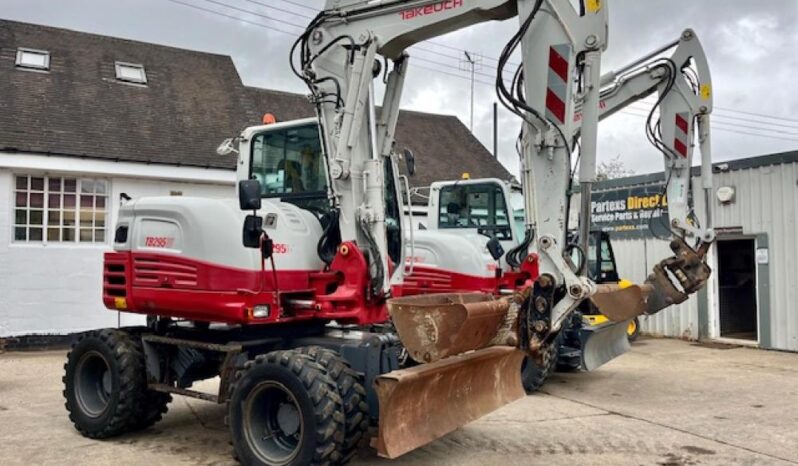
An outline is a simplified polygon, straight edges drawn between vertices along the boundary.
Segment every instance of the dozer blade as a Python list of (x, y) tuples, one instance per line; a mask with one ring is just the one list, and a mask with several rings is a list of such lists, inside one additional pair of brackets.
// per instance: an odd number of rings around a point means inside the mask
[(525, 353), (513, 348), (502, 346), (494, 346), (466, 354), (455, 356), (432, 363), (390, 372), (377, 378), (374, 385), (379, 399), (379, 435), (372, 443), (379, 455), (388, 458), (395, 458), (438, 438), (509, 403), (525, 396), (521, 381), (521, 364)]
[[(387, 303), (388, 309), (401, 341), (415, 361), (425, 363), (433, 362), (468, 351), (480, 349), (496, 343), (494, 340), (504, 323), (511, 304), (509, 300), (497, 300), (491, 295), (479, 293), (454, 293), (452, 294), (431, 294), (389, 299)], [(514, 346), (515, 341), (507, 341), (510, 346)]]
[(614, 284), (597, 285), (597, 292), (589, 299), (596, 305), (600, 312), (616, 323), (626, 321), (643, 314), (648, 311), (648, 297), (652, 293), (653, 287), (647, 284), (643, 285), (632, 285), (624, 287)]
[(582, 359), (581, 363), (584, 370), (591, 371), (595, 369), (628, 351), (630, 348), (627, 331), (630, 320), (621, 322), (613, 322), (609, 321), (595, 326), (586, 326), (579, 330), (579, 337), (581, 342), (582, 354)]

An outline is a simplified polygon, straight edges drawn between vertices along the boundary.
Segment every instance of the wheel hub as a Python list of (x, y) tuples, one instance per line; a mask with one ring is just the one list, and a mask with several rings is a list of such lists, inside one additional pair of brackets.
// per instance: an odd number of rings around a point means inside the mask
[(300, 451), (302, 442), (302, 421), (298, 403), (291, 391), (283, 385), (275, 381), (267, 381), (258, 385), (247, 398), (245, 405), (244, 431), (255, 452), (266, 464), (283, 465), (291, 462)]
[(278, 425), (283, 434), (289, 436), (296, 434), (299, 429), (300, 424), (299, 413), (297, 409), (293, 404), (285, 403), (281, 403), (278, 409), (277, 418)]
[(113, 381), (109, 363), (102, 354), (96, 351), (90, 351), (82, 355), (77, 365), (74, 383), (76, 399), (82, 412), (87, 416), (95, 418), (100, 417), (108, 407), (113, 389)]

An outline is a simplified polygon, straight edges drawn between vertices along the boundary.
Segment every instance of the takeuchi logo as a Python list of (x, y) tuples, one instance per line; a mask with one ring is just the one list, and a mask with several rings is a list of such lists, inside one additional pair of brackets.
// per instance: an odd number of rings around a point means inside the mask
[(445, 0), (437, 3), (420, 7), (411, 8), (400, 12), (403, 20), (407, 20), (432, 14), (439, 13), (443, 11), (455, 9), (464, 6), (463, 0)]

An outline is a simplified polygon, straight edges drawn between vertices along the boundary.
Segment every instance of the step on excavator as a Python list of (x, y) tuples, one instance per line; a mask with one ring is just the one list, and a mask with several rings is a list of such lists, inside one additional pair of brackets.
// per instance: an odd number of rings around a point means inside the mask
[[(701, 148), (703, 177), (709, 177), (709, 122), (711, 91), (708, 70), (696, 38), (648, 70), (622, 70), (606, 82), (620, 82), (635, 73), (665, 73), (666, 79), (656, 87), (658, 118), (649, 117), (650, 138), (664, 156), (673, 257), (661, 261), (641, 285), (596, 284), (569, 257), (569, 250), (587, 251), (590, 225), (590, 187), (595, 178), (596, 140), (602, 94), (601, 55), (607, 45), (607, 1), (583, 0), (578, 12), (568, 0), (329, 0), (293, 46), (291, 64), (297, 76), (307, 84), (318, 117), (248, 128), (219, 150), (237, 153), (238, 201), (172, 197), (139, 198), (121, 206), (111, 251), (104, 256), (103, 302), (111, 310), (147, 315), (147, 327), (96, 330), (79, 335), (66, 360), (64, 382), (67, 411), (77, 430), (89, 438), (105, 438), (148, 427), (163, 417), (173, 393), (225, 404), (236, 457), (244, 464), (293, 465), (345, 463), (365, 440), (371, 424), (378, 427), (371, 444), (382, 457), (396, 458), (523, 396), (520, 367), (525, 356), (544, 360), (566, 322), (582, 302), (589, 299), (610, 319), (620, 323), (683, 301), (704, 284), (711, 272), (703, 257), (715, 237), (710, 226), (701, 227), (689, 204), (691, 157), (696, 133)], [(519, 28), (501, 52), (496, 85), (501, 101), (524, 121), (519, 143), (525, 211), (523, 244), (506, 253), (521, 259), (516, 269), (471, 276), (455, 262), (437, 269), (437, 278), (459, 283), (457, 292), (413, 291), (404, 280), (413, 273), (416, 242), (403, 208), (409, 182), (399, 175), (394, 135), (404, 79), (411, 68), (407, 49), (416, 43), (481, 22), (519, 18)], [(460, 238), (442, 235), (425, 243), (438, 257), (485, 263), (506, 257), (497, 239), (478, 247)], [(578, 146), (581, 195), (579, 245), (567, 243), (567, 214), (573, 149)], [(517, 49), (522, 62), (508, 87), (503, 78), (508, 61)], [(193, 383), (219, 376), (217, 393), (200, 392)], [(378, 110), (374, 88), (377, 78), (385, 83), (384, 97)], [(679, 40), (651, 57), (680, 45)]]

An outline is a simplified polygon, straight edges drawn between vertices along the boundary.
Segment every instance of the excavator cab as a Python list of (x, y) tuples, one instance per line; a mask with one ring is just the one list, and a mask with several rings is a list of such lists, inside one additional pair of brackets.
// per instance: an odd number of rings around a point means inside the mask
[[(328, 189), (329, 183), (319, 131), (318, 121), (314, 118), (283, 123), (273, 123), (262, 126), (251, 136), (249, 173), (246, 178), (260, 181), (262, 198), (277, 200), (295, 205), (316, 215), (328, 235), (335, 236), (337, 227), (335, 208), (331, 202)], [(384, 163), (385, 218), (389, 257), (397, 264), (401, 259), (402, 237), (402, 207), (396, 165), (392, 163)]]

